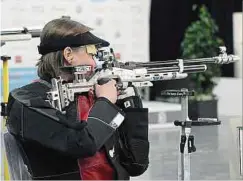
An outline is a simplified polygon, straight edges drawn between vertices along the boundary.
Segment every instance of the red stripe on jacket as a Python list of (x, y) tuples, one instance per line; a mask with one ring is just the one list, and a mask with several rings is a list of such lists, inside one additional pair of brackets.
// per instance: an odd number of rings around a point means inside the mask
[[(101, 150), (94, 155), (94, 156), (86, 158), (82, 158), (78, 160), (78, 163), (80, 171), (80, 175), (82, 180), (113, 180), (114, 171), (107, 159), (106, 153), (105, 153), (104, 149), (101, 149)], [(91, 91), (90, 90), (88, 97), (84, 96), (79, 96), (78, 99), (78, 111), (80, 120), (87, 121), (88, 116), (90, 109), (94, 102), (94, 97)]]

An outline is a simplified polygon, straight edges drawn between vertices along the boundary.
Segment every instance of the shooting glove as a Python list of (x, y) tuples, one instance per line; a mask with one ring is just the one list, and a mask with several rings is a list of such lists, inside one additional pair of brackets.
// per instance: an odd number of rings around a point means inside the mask
[(128, 87), (124, 92), (124, 93), (118, 96), (118, 99), (116, 103), (117, 105), (118, 106), (123, 109), (126, 108), (143, 108), (143, 106), (142, 101), (137, 91), (136, 87), (132, 86), (130, 87)]
[(128, 87), (125, 94), (118, 96), (117, 105), (126, 113), (125, 120), (119, 128), (119, 138), (120, 136), (119, 147), (120, 147), (119, 152), (121, 164), (124, 166), (131, 176), (137, 176), (142, 174), (148, 168), (149, 160), (149, 152), (148, 129), (148, 109), (143, 107), (141, 98), (139, 96), (135, 87)]

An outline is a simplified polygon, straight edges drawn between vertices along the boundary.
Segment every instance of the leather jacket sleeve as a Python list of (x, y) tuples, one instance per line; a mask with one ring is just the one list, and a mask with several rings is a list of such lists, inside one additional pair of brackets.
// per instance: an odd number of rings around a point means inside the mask
[(25, 98), (24, 92), (15, 92), (9, 96), (8, 115), (7, 125), (9, 132), (20, 137), (25, 141), (31, 141), (36, 142), (44, 146), (58, 151), (75, 158), (88, 157), (94, 155), (112, 135), (122, 122), (124, 118), (124, 113), (117, 107), (104, 98), (99, 98), (91, 108), (87, 122), (76, 120), (76, 116), (74, 117), (62, 114), (48, 105), (43, 99), (36, 98), (31, 100)]
[[(131, 108), (123, 108), (123, 110), (126, 114), (125, 120), (122, 124), (118, 129), (120, 139), (119, 148), (119, 154), (121, 163), (131, 176), (138, 176), (142, 174), (147, 170), (149, 163), (149, 152), (148, 129), (148, 109), (141, 106), (134, 106)], [(133, 102), (138, 102), (134, 99), (138, 99), (135, 97), (133, 97)]]

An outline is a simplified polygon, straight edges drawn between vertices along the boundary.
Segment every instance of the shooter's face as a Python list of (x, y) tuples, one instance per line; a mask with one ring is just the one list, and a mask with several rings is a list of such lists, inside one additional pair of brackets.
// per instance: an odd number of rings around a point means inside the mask
[(93, 67), (95, 67), (95, 62), (92, 55), (87, 53), (85, 50), (81, 49), (81, 50), (74, 52), (73, 58), (74, 57), (72, 64), (73, 66), (84, 65), (89, 65)]
[(91, 68), (94, 68), (96, 64), (91, 53), (88, 53), (86, 48), (85, 47), (81, 47), (73, 49), (72, 49), (68, 47), (64, 49), (64, 56), (67, 65), (77, 66), (82, 65), (89, 65), (93, 67)]

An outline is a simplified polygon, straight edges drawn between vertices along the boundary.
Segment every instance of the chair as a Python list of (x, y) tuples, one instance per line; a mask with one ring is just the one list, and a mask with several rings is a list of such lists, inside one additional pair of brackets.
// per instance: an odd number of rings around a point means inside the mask
[(10, 179), (13, 180), (32, 180), (32, 178), (28, 170), (28, 168), (26, 164), (24, 163), (23, 154), (24, 156), (22, 148), (19, 142), (13, 135), (8, 132), (7, 132), (3, 134), (4, 141), (4, 145), (9, 169)]

